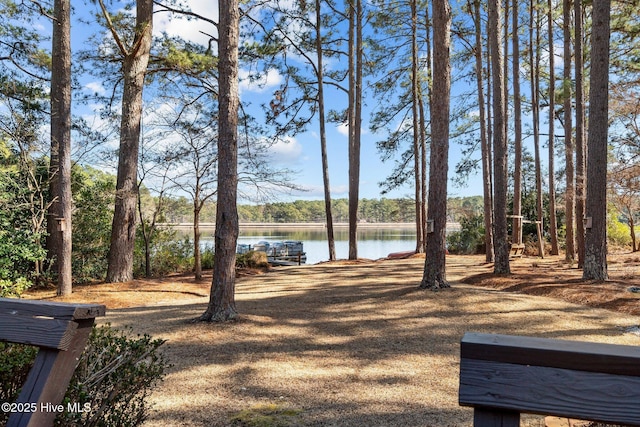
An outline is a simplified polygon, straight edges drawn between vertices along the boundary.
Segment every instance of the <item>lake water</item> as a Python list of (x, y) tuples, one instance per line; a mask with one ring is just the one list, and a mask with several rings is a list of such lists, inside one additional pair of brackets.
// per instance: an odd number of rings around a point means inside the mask
[[(288, 229), (280, 227), (276, 229), (260, 228), (255, 229), (247, 228), (241, 228), (237, 244), (254, 244), (260, 241), (274, 242), (290, 240), (303, 242), (307, 258), (307, 265), (329, 260), (328, 242), (325, 228), (292, 228)], [(358, 258), (378, 259), (386, 257), (389, 253), (415, 250), (416, 230), (408, 227), (392, 227), (386, 226), (382, 228), (359, 228), (358, 233)], [(348, 228), (334, 228), (336, 255), (337, 259), (348, 259)], [(202, 244), (212, 247), (214, 243), (211, 230), (204, 230), (201, 238)]]

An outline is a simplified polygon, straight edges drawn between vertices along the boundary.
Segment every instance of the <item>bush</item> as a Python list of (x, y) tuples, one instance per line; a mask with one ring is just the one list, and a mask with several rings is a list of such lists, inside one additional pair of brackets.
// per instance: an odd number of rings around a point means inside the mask
[(628, 224), (619, 221), (618, 218), (608, 214), (607, 225), (607, 240), (610, 245), (616, 247), (627, 247), (631, 246), (631, 241), (630, 228)]
[[(55, 426), (97, 426), (112, 427), (137, 426), (143, 423), (149, 414), (150, 406), (147, 400), (153, 388), (162, 378), (166, 369), (170, 366), (158, 349), (166, 341), (159, 339), (153, 339), (148, 335), (131, 337), (108, 326), (94, 327), (84, 352), (81, 356), (62, 403), (67, 410), (71, 405), (88, 411), (80, 412), (65, 411), (57, 416)], [(23, 383), (35, 357), (36, 349), (31, 347), (13, 344), (3, 344), (0, 348), (0, 396), (3, 401), (15, 401), (19, 388)], [(0, 423), (4, 423), (7, 419), (0, 419)], [(1, 417), (9, 414), (0, 413)]]
[[(153, 277), (163, 276), (171, 273), (177, 273), (189, 271), (193, 265), (193, 242), (187, 237), (180, 239), (176, 238), (176, 234), (174, 230), (155, 229), (152, 240), (149, 247), (150, 257), (150, 275)], [(144, 277), (146, 273), (146, 260), (145, 245), (139, 229), (139, 231), (136, 241), (136, 246), (134, 254), (134, 277)]]
[(450, 233), (447, 237), (447, 248), (450, 253), (457, 254), (476, 254), (481, 252), (484, 246), (484, 228), (483, 215), (472, 215), (461, 219), (461, 231)]
[(0, 297), (20, 297), (22, 293), (28, 289), (32, 284), (30, 281), (23, 277), (20, 277), (14, 280), (8, 280), (0, 279)]
[(107, 268), (107, 262), (110, 243), (115, 190), (115, 177), (89, 167), (76, 165), (72, 170), (72, 185), (75, 206), (72, 223), (73, 229), (72, 237), (73, 241), (72, 266), (74, 282), (80, 283), (103, 279)]
[(201, 251), (201, 265), (203, 270), (208, 269), (213, 269), (214, 265), (214, 250), (213, 246), (209, 245), (206, 245)]
[[(14, 402), (16, 399), (36, 356), (37, 348), (30, 346), (0, 342), (0, 402)], [(6, 425), (10, 412), (0, 411), (0, 425)]]
[(250, 251), (244, 254), (238, 254), (236, 258), (236, 268), (267, 268), (268, 264), (266, 252), (256, 251)]

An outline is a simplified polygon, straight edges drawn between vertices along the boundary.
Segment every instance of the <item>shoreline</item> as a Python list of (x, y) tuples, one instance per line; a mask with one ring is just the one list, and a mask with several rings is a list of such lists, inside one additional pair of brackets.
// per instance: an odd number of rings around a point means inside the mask
[[(240, 229), (326, 229), (326, 223), (239, 223)], [(385, 228), (412, 229), (416, 227), (415, 223), (408, 222), (398, 223), (373, 223), (363, 222), (358, 224), (358, 228), (371, 229)], [(157, 225), (164, 227), (178, 229), (193, 229), (193, 223), (163, 223)], [(211, 229), (215, 228), (215, 223), (200, 223), (200, 229)], [(349, 228), (349, 223), (334, 223), (334, 228)], [(459, 229), (459, 223), (447, 223), (447, 229)]]

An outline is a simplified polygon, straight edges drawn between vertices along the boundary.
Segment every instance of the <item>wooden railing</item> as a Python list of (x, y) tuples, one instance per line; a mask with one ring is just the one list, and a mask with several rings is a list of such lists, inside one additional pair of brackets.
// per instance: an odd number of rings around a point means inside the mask
[(95, 318), (105, 314), (105, 305), (69, 304), (0, 298), (0, 341), (32, 345), (39, 348), (34, 364), (27, 377), (16, 402), (3, 404), (3, 410), (10, 413), (8, 426), (25, 426), (44, 427), (52, 425), (57, 414), (63, 410), (61, 404), (70, 380), (89, 337)]
[(466, 333), (461, 342), (461, 353), (459, 401), (461, 405), (474, 407), (474, 427), (519, 427), (520, 413), (532, 413), (629, 426), (640, 426), (640, 348), (631, 346), (579, 342), (515, 336)]

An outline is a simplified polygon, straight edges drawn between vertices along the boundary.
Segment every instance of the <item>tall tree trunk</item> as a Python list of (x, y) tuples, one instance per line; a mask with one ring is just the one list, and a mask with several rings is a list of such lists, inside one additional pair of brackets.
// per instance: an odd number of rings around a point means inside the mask
[(509, 256), (510, 252), (507, 228), (507, 191), (508, 181), (507, 158), (507, 144), (504, 119), (505, 115), (504, 83), (501, 44), (500, 40), (502, 33), (500, 11), (500, 2), (496, 0), (490, 0), (488, 6), (488, 27), (490, 52), (492, 69), (493, 97), (493, 130), (494, 164), (494, 240), (495, 254), (494, 273), (499, 274), (510, 274)]
[(137, 0), (136, 33), (131, 47), (128, 51), (120, 44), (124, 56), (123, 67), (124, 84), (122, 102), (122, 114), (120, 134), (120, 143), (116, 189), (116, 197), (109, 253), (106, 282), (125, 282), (133, 279), (133, 255), (136, 231), (136, 202), (138, 195), (137, 177), (139, 146), (141, 135), (141, 126), (144, 80), (148, 66), (152, 35), (153, 2), (149, 0)]
[(417, 34), (417, 0), (411, 0), (411, 24), (412, 58), (411, 79), (413, 134), (413, 140), (415, 196), (415, 205), (416, 219), (415, 223), (416, 229), (416, 253), (424, 253), (425, 248), (424, 244), (422, 208), (423, 207), (422, 196), (422, 191), (420, 151), (420, 142), (421, 128), (419, 120), (419, 99), (420, 95), (419, 84), (419, 64)]
[(540, 130), (540, 115), (539, 104), (540, 82), (540, 33), (539, 10), (535, 0), (531, 0), (529, 7), (530, 14), (529, 29), (529, 39), (530, 43), (529, 56), (529, 60), (532, 65), (530, 70), (531, 92), (532, 116), (532, 122), (534, 145), (535, 178), (536, 188), (536, 216), (538, 228), (541, 232), (538, 236), (538, 254), (541, 258), (545, 256), (544, 240), (542, 237), (544, 215), (542, 173), (541, 169)]
[(331, 196), (329, 175), (326, 131), (324, 93), (324, 86), (323, 77), (324, 73), (323, 66), (323, 53), (321, 27), (322, 26), (321, 13), (321, 0), (315, 0), (316, 18), (316, 40), (317, 62), (318, 94), (318, 103), (319, 123), (323, 180), (324, 192), (325, 212), (329, 257), (330, 261), (336, 260), (335, 239), (334, 235), (333, 218), (331, 206)]
[(219, 0), (219, 85), (218, 188), (215, 234), (215, 247), (213, 276), (209, 303), (207, 309), (200, 318), (201, 321), (222, 322), (235, 319), (238, 315), (235, 302), (235, 276), (236, 248), (239, 231), (237, 204), (237, 190), (238, 176), (237, 172), (238, 138), (237, 130), (239, 101), (238, 83), (239, 0)]
[(357, 221), (358, 199), (358, 189), (355, 183), (356, 172), (355, 171), (355, 123), (355, 87), (356, 83), (355, 72), (355, 33), (356, 7), (353, 0), (349, 0), (347, 7), (349, 12), (348, 17), (349, 22), (348, 35), (348, 58), (349, 62), (348, 79), (349, 83), (348, 96), (348, 125), (349, 137), (348, 145), (349, 167), (348, 175), (349, 177), (349, 192), (348, 215), (349, 228), (348, 259), (357, 259)]
[[(421, 94), (419, 98), (420, 115), (421, 137), (421, 187), (422, 191), (421, 195), (422, 205), (422, 230), (423, 242), (426, 243), (427, 223), (428, 173), (427, 155), (428, 151), (427, 140), (427, 123), (423, 97)], [(429, 14), (429, 7), (424, 7), (425, 19), (425, 33), (426, 55), (427, 60), (425, 65), (426, 74), (427, 101), (430, 108), (432, 105), (432, 84), (433, 80), (432, 65), (432, 45), (431, 38), (432, 23)]]
[(576, 239), (577, 245), (578, 267), (582, 269), (584, 262), (585, 240), (585, 230), (584, 226), (586, 185), (585, 176), (586, 153), (585, 146), (585, 134), (584, 89), (583, 34), (583, 22), (582, 1), (574, 1), (574, 36), (575, 44), (574, 48), (575, 54), (575, 91), (576, 105), (575, 109), (576, 123), (575, 129), (576, 135), (575, 143), (576, 149), (576, 198), (575, 202), (576, 206)]
[(591, 46), (591, 76), (590, 83), (588, 144), (587, 175), (588, 188), (585, 208), (586, 216), (591, 222), (591, 227), (587, 227), (585, 238), (585, 260), (583, 270), (583, 279), (603, 281), (608, 278), (607, 265), (606, 213), (607, 205), (606, 191), (607, 187), (608, 108), (609, 64), (610, 12), (610, 0), (594, 0), (592, 16), (593, 26)]
[(503, 77), (504, 81), (503, 86), (503, 98), (505, 105), (503, 120), (503, 122), (505, 129), (505, 138), (507, 138), (507, 144), (509, 143), (508, 139), (509, 131), (509, 112), (508, 108), (509, 92), (509, 75), (508, 71), (509, 63), (508, 59), (509, 57), (509, 22), (510, 2), (507, 0), (500, 4), (503, 6), (503, 42), (503, 59), (502, 63), (503, 69)]
[(572, 99), (571, 86), (571, 13), (571, 0), (563, 0), (563, 27), (564, 49), (563, 74), (563, 99), (564, 121), (565, 161), (566, 180), (565, 203), (565, 223), (566, 227), (565, 254), (566, 261), (573, 261), (576, 255), (575, 242), (575, 180), (574, 182), (575, 169), (574, 157), (575, 151), (573, 143)]
[(552, 0), (548, 0), (548, 14), (549, 64), (549, 92), (548, 90), (549, 114), (548, 160), (549, 176), (549, 211), (550, 219), (549, 230), (551, 241), (551, 255), (559, 255), (559, 250), (557, 224), (556, 204), (555, 181), (555, 79), (555, 61), (553, 29), (553, 5)]
[[(50, 196), (49, 205), (47, 209), (47, 215), (45, 244), (47, 249), (47, 258), (46, 263), (49, 270), (57, 274), (58, 268), (57, 260), (61, 244), (61, 234), (58, 228), (58, 218), (61, 218), (61, 214), (59, 202), (59, 192), (60, 188), (59, 179), (59, 140), (51, 135), (50, 159), (49, 172), (49, 190)], [(36, 274), (40, 275), (42, 271), (39, 261), (36, 264)], [(54, 120), (52, 117), (52, 125)]]
[(478, 98), (482, 168), (483, 192), (483, 209), (485, 233), (484, 232), (485, 252), (485, 260), (489, 263), (494, 262), (493, 231), (493, 209), (492, 186), (490, 144), (487, 135), (487, 128), (485, 107), (483, 66), (482, 59), (483, 46), (482, 42), (483, 38), (482, 31), (480, 7), (480, 0), (474, 0), (474, 7), (475, 39), (475, 57), (476, 79)]
[(434, 61), (433, 66), (434, 75), (438, 77), (438, 84), (433, 86), (433, 93), (431, 109), (431, 120), (432, 134), (431, 153), (427, 216), (429, 221), (433, 221), (433, 232), (426, 234), (426, 253), (423, 277), (420, 288), (433, 290), (450, 287), (446, 277), (446, 239), (448, 164), (450, 112), (450, 84), (451, 80), (450, 59), (450, 38), (451, 12), (448, 0), (433, 0), (433, 18), (434, 32), (433, 43)]
[(636, 239), (635, 224), (633, 212), (632, 213), (630, 209), (627, 209), (628, 215), (629, 224), (631, 240), (632, 242), (632, 252), (637, 252)]
[(58, 200), (58, 217), (54, 219), (58, 225), (58, 230), (54, 231), (58, 240), (57, 251), (57, 294), (62, 296), (72, 294), (72, 203), (71, 180), (71, 53), (70, 30), (70, 0), (55, 0), (54, 7), (52, 58), (51, 91), (51, 135), (52, 145), (57, 146), (57, 188), (55, 194)]
[(424, 102), (421, 94), (419, 101), (420, 127), (420, 156), (421, 160), (420, 169), (421, 195), (420, 199), (421, 201), (420, 211), (421, 215), (421, 222), (420, 224), (422, 236), (423, 247), (425, 247), (426, 231), (427, 203), (427, 172), (428, 174), (427, 160), (426, 126), (426, 119), (424, 106)]
[(515, 153), (514, 164), (514, 181), (513, 212), (514, 220), (513, 224), (512, 241), (517, 244), (522, 244), (522, 175), (522, 121), (520, 79), (520, 67), (519, 28), (518, 0), (513, 0), (512, 7), (512, 25), (513, 29), (512, 40), (512, 47), (513, 63), (512, 67), (513, 83), (514, 113), (514, 147)]
[(359, 196), (360, 156), (361, 118), (362, 74), (362, 0), (352, 0), (350, 3), (349, 38), (350, 63), (349, 68), (349, 103), (350, 107), (349, 144), (349, 259), (354, 260), (358, 258), (357, 247), (357, 231)]
[(200, 201), (200, 195), (198, 190), (196, 189), (194, 196), (193, 223), (194, 251), (194, 277), (195, 281), (200, 282), (202, 279), (202, 259), (200, 245), (200, 240), (201, 234), (199, 225), (200, 217), (200, 213), (202, 208), (202, 204)]

